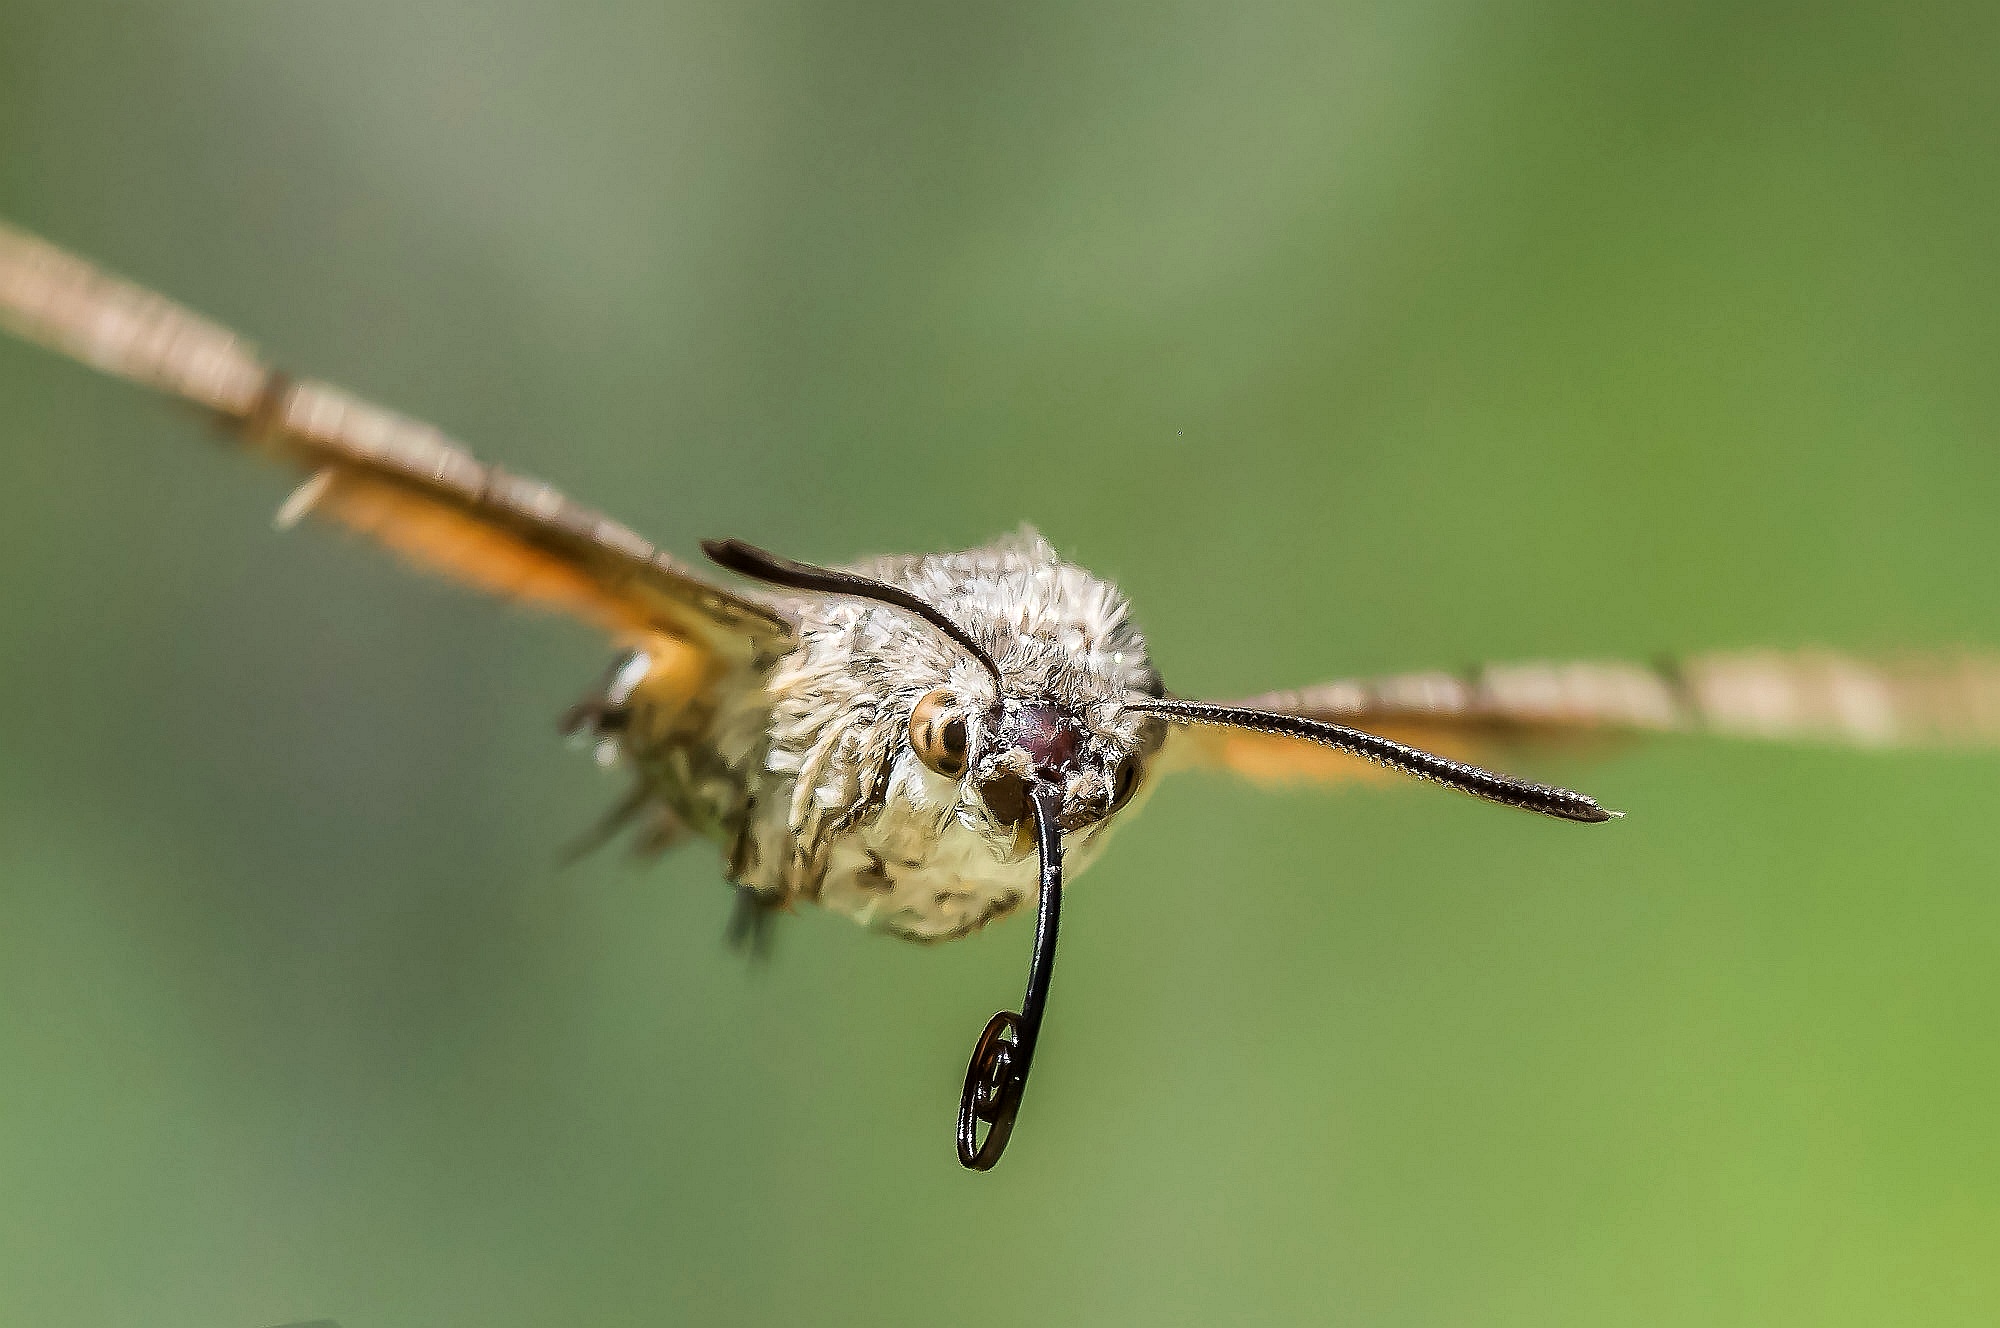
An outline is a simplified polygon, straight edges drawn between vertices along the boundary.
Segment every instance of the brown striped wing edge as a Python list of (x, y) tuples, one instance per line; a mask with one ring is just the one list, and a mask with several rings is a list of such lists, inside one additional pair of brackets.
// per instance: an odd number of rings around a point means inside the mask
[(109, 374), (189, 402), (213, 414), (248, 447), (303, 470), (307, 477), (278, 515), (282, 527), (311, 514), (332, 519), (382, 542), (419, 565), (487, 592), (569, 614), (622, 637), (672, 636), (713, 655), (741, 656), (789, 641), (792, 625), (771, 606), (711, 583), (616, 521), (576, 504), (548, 485), (484, 464), (432, 426), (392, 413), (326, 383), (289, 377), (269, 367), (240, 337), (152, 292), (117, 278), (54, 245), (0, 223), (0, 327)]
[[(1967, 652), (1870, 661), (1822, 649), (1703, 654), (1647, 665), (1613, 662), (1541, 662), (1485, 666), (1462, 673), (1429, 672), (1337, 681), (1226, 703), (1352, 726), (1461, 760), (1506, 762), (1558, 749), (1586, 749), (1644, 735), (1689, 734), (1881, 748), (1914, 746), (1979, 748), (2000, 746), (2000, 656)], [(1176, 763), (1220, 767), (1260, 781), (1336, 781), (1384, 777), (1375, 766), (1310, 743), (1264, 733), (1208, 727), (1175, 734)]]

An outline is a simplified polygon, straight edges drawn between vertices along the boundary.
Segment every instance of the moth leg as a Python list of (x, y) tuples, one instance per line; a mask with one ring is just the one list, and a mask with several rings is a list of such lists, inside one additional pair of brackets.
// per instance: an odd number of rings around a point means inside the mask
[(642, 823), (629, 846), (634, 857), (653, 858), (674, 846), (687, 836), (687, 825), (671, 808), (657, 801), (650, 781), (641, 776), (626, 795), (604, 813), (596, 822), (566, 845), (558, 858), (562, 865), (569, 866), (602, 848), (618, 835), (636, 822)]
[[(598, 685), (564, 713), (559, 724), (560, 731), (577, 742), (592, 745), (595, 762), (608, 768), (629, 752), (634, 716), (634, 696), (656, 663), (649, 652), (636, 649), (623, 653), (613, 662)], [(685, 838), (690, 827), (658, 794), (654, 779), (641, 762), (641, 772), (628, 793), (563, 851), (562, 860), (566, 865), (598, 849), (637, 821), (643, 823), (630, 844), (634, 857), (656, 857)]]
[(777, 917), (785, 907), (782, 895), (776, 892), (762, 892), (748, 886), (738, 885), (726, 933), (726, 941), (731, 949), (743, 954), (754, 963), (766, 961), (770, 956)]
[(633, 838), (630, 848), (632, 856), (640, 858), (652, 858), (661, 855), (687, 838), (691, 831), (685, 821), (666, 804), (654, 802), (651, 807), (651, 819)]
[(652, 668), (652, 657), (643, 650), (631, 650), (622, 655), (612, 664), (599, 684), (562, 715), (558, 730), (566, 736), (584, 742), (594, 742), (594, 755), (599, 764), (608, 766), (615, 761), (621, 750), (621, 737), (632, 721), (632, 696)]

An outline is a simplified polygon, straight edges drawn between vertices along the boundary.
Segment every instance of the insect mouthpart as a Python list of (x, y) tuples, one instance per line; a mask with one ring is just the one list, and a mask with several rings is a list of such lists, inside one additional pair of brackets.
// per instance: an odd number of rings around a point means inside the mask
[(1061, 830), (1074, 831), (1103, 818), (1112, 807), (1112, 786), (1090, 748), (1089, 735), (1079, 716), (1063, 707), (1045, 702), (1005, 702), (987, 756), (980, 761), (975, 783), (979, 796), (995, 820), (1003, 826), (1020, 827), (1032, 810), (1032, 797), (1036, 789), (1047, 789), (1054, 795), (1050, 810)]
[(1054, 704), (1028, 704), (1015, 707), (1001, 731), (1003, 741), (1025, 753), (1036, 775), (1057, 783), (1075, 771), (1078, 755), (1086, 736), (1078, 719)]
[(1058, 928), (1062, 886), (1062, 836), (1056, 820), (1062, 794), (1052, 784), (1038, 781), (1027, 795), (1038, 852), (1039, 895), (1034, 945), (1021, 1011), (1004, 1010), (994, 1015), (982, 1032), (968, 1064), (957, 1120), (956, 1146), (960, 1163), (970, 1170), (988, 1171), (997, 1163), (1011, 1135), (1032, 1062), (1051, 983)]

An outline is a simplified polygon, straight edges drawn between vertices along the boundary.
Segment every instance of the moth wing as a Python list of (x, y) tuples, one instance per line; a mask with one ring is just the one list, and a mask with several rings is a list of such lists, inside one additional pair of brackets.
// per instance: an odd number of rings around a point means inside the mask
[(770, 605), (711, 583), (619, 523), (575, 503), (545, 484), (484, 464), (432, 426), (392, 413), (325, 383), (292, 379), (266, 365), (251, 346), (228, 330), (31, 235), (0, 225), (0, 327), (115, 376), (178, 397), (211, 412), (248, 447), (299, 468), (308, 476), (278, 515), (281, 527), (314, 513), (369, 535), (421, 566), (490, 593), (567, 613), (622, 637), (670, 636), (716, 654), (741, 655), (790, 640), (792, 625)]
[[(1543, 662), (1484, 666), (1464, 673), (1416, 673), (1337, 681), (1226, 703), (1347, 725), (1470, 763), (1504, 763), (1559, 751), (1590, 751), (1649, 735), (1684, 733), (1868, 747), (2000, 747), (2000, 657), (1970, 653), (1868, 661), (1824, 650), (1704, 654), (1657, 663)], [(1296, 738), (1229, 728), (1188, 727), (1173, 734), (1176, 764), (1223, 768), (1256, 780), (1335, 782), (1388, 776), (1363, 760)]]

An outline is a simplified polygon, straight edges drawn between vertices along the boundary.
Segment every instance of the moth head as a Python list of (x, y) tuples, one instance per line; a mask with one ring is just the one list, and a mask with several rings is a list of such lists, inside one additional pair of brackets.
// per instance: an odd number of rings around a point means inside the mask
[(1007, 698), (981, 709), (962, 703), (949, 688), (934, 688), (913, 705), (907, 726), (910, 750), (933, 775), (959, 782), (998, 828), (1014, 834), (1030, 812), (1030, 789), (1040, 783), (1060, 792), (1059, 826), (1066, 831), (1076, 831), (1104, 820), (1130, 803), (1139, 789), (1157, 737), (1147, 725), (1093, 726), (1090, 708), (1039, 698)]
[[(734, 540), (704, 541), (704, 551), (719, 564), (768, 583), (811, 592), (854, 596), (892, 605), (923, 619), (979, 666), (976, 686), (955, 687), (942, 680), (911, 700), (904, 734), (911, 754), (930, 774), (958, 785), (956, 802), (975, 824), (983, 820), (997, 837), (1026, 851), (1036, 788), (1047, 788), (1059, 797), (1048, 800), (1064, 833), (1092, 828), (1129, 804), (1142, 789), (1151, 756), (1162, 740), (1166, 724), (1123, 705), (1132, 677), (1109, 681), (1066, 667), (1059, 651), (1006, 674), (984, 646), (942, 611), (905, 588), (854, 573), (796, 562)], [(1149, 664), (1134, 665), (1147, 681), (1149, 694), (1159, 695)]]

